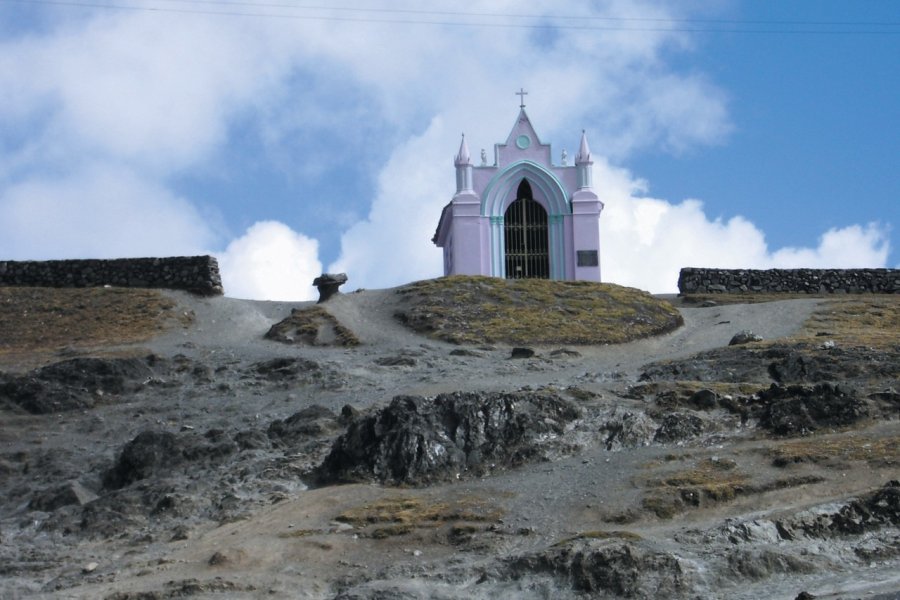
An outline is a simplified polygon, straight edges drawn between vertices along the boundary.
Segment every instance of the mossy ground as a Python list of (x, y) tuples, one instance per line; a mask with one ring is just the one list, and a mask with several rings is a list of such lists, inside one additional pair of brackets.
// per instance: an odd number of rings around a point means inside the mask
[(640, 290), (613, 285), (579, 281), (556, 281), (532, 279), (515, 280), (470, 276), (453, 276), (417, 282), (400, 288), (396, 291), (405, 297), (406, 305), (396, 315), (399, 320), (416, 331), (451, 343), (466, 344), (502, 343), (514, 345), (578, 344), (583, 345), (621, 343), (670, 331), (683, 324), (681, 316), (671, 304)]
[(330, 313), (321, 306), (292, 310), (290, 316), (272, 326), (264, 336), (268, 339), (288, 343), (296, 343), (310, 345), (353, 347), (359, 345), (360, 341), (354, 333), (344, 326)]
[(869, 345), (875, 347), (897, 346), (900, 329), (900, 294), (855, 294), (851, 295), (772, 293), (745, 293), (741, 294), (693, 294), (683, 296), (682, 300), (685, 305), (699, 305), (706, 301), (713, 301), (719, 304), (750, 304), (795, 299), (820, 299), (824, 301), (821, 307), (814, 312), (801, 331), (790, 339), (797, 341), (808, 341), (826, 334), (837, 343)]
[(336, 521), (347, 523), (364, 530), (363, 535), (377, 539), (403, 535), (418, 529), (431, 529), (446, 524), (452, 524), (451, 529), (458, 535), (476, 530), (467, 523), (478, 523), (493, 522), (500, 518), (502, 514), (497, 508), (472, 498), (459, 498), (454, 500), (436, 501), (414, 496), (393, 496), (347, 510), (335, 517)]
[(832, 435), (824, 436), (815, 436), (779, 444), (765, 450), (766, 454), (771, 457), (775, 466), (783, 467), (799, 463), (812, 463), (823, 466), (837, 465), (845, 468), (847, 462), (854, 461), (864, 462), (870, 467), (900, 467), (900, 447), (894, 437), (876, 437), (863, 434), (848, 434), (841, 436)]
[(64, 348), (76, 350), (107, 346), (115, 346), (143, 341), (157, 334), (173, 324), (186, 326), (193, 320), (193, 314), (178, 311), (176, 302), (158, 290), (122, 288), (60, 288), (0, 287), (0, 358), (15, 360), (16, 356), (28, 355), (32, 357), (52, 353)]

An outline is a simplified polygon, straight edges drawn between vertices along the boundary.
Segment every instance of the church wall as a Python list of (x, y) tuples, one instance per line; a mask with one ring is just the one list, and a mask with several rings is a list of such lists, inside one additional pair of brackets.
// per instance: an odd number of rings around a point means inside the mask
[(202, 295), (221, 295), (223, 291), (217, 260), (211, 256), (193, 256), (188, 257), (62, 260), (44, 261), (0, 261), (0, 286), (64, 287), (69, 288), (98, 287), (106, 286), (140, 288), (159, 288), (183, 290)]
[[(571, 259), (574, 266), (574, 279), (599, 282), (601, 277), (599, 262), (599, 228), (595, 214), (576, 214), (572, 216), (573, 224), (573, 242), (570, 247)], [(579, 267), (578, 251), (587, 252), (596, 252), (597, 265), (583, 264)], [(582, 263), (590, 262), (582, 258)]]

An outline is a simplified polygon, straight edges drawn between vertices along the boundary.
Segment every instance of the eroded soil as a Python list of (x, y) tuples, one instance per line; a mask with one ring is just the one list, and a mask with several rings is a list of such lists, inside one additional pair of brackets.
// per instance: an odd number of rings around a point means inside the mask
[[(262, 303), (165, 293), (164, 330), (134, 338), (42, 350), (37, 362), (17, 350), (0, 358), (0, 596), (64, 598), (617, 598), (668, 597), (795, 598), (803, 591), (820, 598), (888, 598), (900, 591), (900, 485), (898, 358), (897, 338), (868, 330), (896, 314), (896, 299), (865, 300), (851, 308), (816, 298), (679, 309), (685, 325), (668, 334), (616, 346), (533, 346), (534, 357), (513, 359), (510, 346), (484, 343), (451, 344), (418, 335), (396, 320), (405, 300), (391, 289), (336, 296), (323, 307), (331, 316), (270, 341), (264, 334), (304, 304)], [(748, 328), (764, 338), (762, 342), (728, 347), (732, 335)], [(360, 343), (343, 347), (335, 323)]]

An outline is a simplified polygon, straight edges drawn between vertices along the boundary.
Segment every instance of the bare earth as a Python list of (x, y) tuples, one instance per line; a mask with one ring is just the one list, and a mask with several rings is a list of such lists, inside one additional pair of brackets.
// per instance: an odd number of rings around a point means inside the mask
[[(263, 338), (269, 328), (306, 304), (247, 301), (165, 292), (193, 321), (189, 326), (175, 325), (144, 343), (103, 349), (124, 357), (154, 355), (184, 367), (147, 377), (135, 391), (97, 396), (96, 406), (51, 414), (0, 410), (0, 581), (1, 598), (367, 598), (590, 598), (649, 597), (794, 599), (803, 590), (818, 598), (896, 598), (900, 592), (900, 530), (895, 522), (840, 535), (801, 533), (802, 525), (882, 487), (900, 474), (895, 452), (872, 458), (839, 455), (776, 466), (772, 449), (800, 439), (873, 447), (900, 434), (896, 412), (881, 408), (849, 427), (820, 428), (812, 436), (776, 437), (723, 408), (702, 409), (680, 403), (673, 410), (703, 423), (696, 432), (665, 439), (634, 425), (635, 419), (660, 427), (669, 382), (642, 376), (650, 362), (690, 360), (699, 353), (726, 348), (735, 332), (751, 329), (767, 343), (794, 335), (823, 303), (821, 299), (679, 308), (686, 324), (671, 334), (620, 345), (579, 347), (551, 356), (556, 347), (536, 347), (535, 358), (511, 359), (509, 346), (468, 347), (472, 355), (450, 354), (461, 347), (415, 335), (393, 317), (402, 299), (392, 290), (370, 290), (333, 297), (324, 307), (362, 342), (353, 348), (281, 344)], [(347, 425), (310, 434), (302, 443), (251, 443), (236, 453), (182, 465), (163, 476), (107, 492), (102, 479), (126, 444), (146, 429), (209, 438), (271, 432), (270, 424), (316, 404), (338, 415), (346, 404), (367, 416), (402, 394), (430, 397), (448, 392), (508, 392), (550, 389), (579, 407), (583, 414), (550, 444), (541, 460), (471, 475), (461, 471), (434, 485), (397, 487), (375, 482), (309, 487), (309, 475)], [(92, 499), (49, 507), (33, 501), (39, 493), (73, 481), (105, 500), (148, 485), (140, 505), (110, 504), (109, 514), (90, 508)], [(710, 493), (706, 480), (693, 482), (699, 501), (675, 481), (707, 465), (724, 465), (721, 482), (739, 481)], [(261, 375), (257, 364), (282, 358), (315, 361), (315, 374)], [(728, 389), (708, 385), (719, 398), (768, 388), (772, 379), (734, 380)], [(0, 372), (21, 374), (27, 365), (0, 357)], [(389, 513), (396, 506), (409, 507), (410, 515), (374, 518), (378, 506)], [(889, 376), (865, 388), (865, 394), (891, 385)], [(588, 569), (606, 583), (592, 583), (575, 573)], [(585, 552), (584, 565), (570, 569), (576, 553)], [(613, 561), (603, 552), (622, 550)], [(780, 532), (792, 527), (793, 539)]]

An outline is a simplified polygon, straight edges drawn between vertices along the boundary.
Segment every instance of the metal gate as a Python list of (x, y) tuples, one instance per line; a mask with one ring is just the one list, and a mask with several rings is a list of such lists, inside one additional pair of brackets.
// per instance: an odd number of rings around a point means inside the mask
[(547, 212), (533, 197), (531, 187), (524, 178), (518, 187), (517, 198), (507, 209), (504, 216), (505, 258), (506, 278), (512, 279), (531, 278), (549, 278), (550, 271)]

